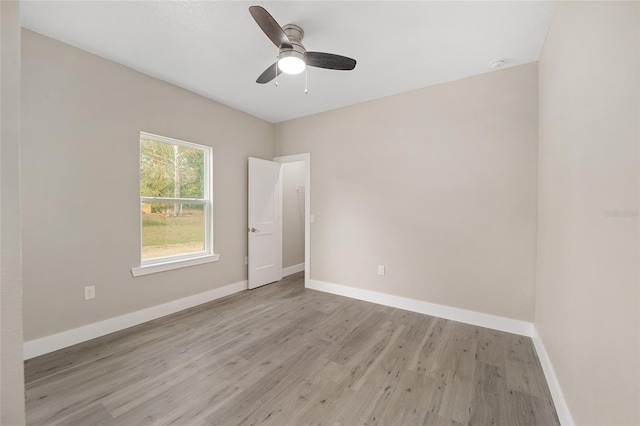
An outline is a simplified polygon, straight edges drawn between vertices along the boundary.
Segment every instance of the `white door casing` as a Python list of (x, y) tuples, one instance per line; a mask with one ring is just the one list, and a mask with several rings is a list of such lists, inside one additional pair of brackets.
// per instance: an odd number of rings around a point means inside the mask
[(280, 164), (276, 162), (249, 157), (248, 188), (248, 287), (251, 289), (280, 280), (282, 276), (281, 254), (282, 250), (281, 239), (281, 227), (280, 212), (281, 208), (280, 189)]

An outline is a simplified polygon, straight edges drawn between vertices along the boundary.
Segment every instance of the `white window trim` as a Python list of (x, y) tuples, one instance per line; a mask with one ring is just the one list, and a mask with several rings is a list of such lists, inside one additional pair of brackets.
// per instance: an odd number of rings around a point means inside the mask
[[(211, 168), (213, 161), (213, 149), (210, 147), (140, 131), (140, 138), (204, 151), (206, 160), (205, 165), (204, 194), (208, 195), (208, 199), (157, 197), (140, 197), (140, 203), (147, 202), (179, 202), (191, 204), (204, 204), (205, 210), (205, 250), (201, 252), (145, 260), (141, 259), (139, 267), (132, 268), (132, 273), (134, 277), (212, 262), (219, 260), (220, 254), (214, 254), (213, 240), (213, 194), (211, 182), (212, 175)], [(140, 255), (142, 252), (142, 214), (140, 220)]]
[(193, 266), (218, 261), (221, 255), (217, 254), (206, 254), (195, 257), (179, 260), (166, 261), (163, 263), (159, 263), (137, 267), (132, 268), (132, 273), (134, 277), (146, 275), (176, 269)]

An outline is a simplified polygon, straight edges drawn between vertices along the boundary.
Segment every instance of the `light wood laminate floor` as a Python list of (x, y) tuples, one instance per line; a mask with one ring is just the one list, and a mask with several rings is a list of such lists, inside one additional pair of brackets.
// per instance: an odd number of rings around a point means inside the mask
[(305, 425), (309, 424), (346, 425), (559, 425), (544, 376), (530, 338), (524, 337), (305, 289), (301, 272), (269, 286), (241, 293), (25, 362), (27, 422), (31, 425), (142, 425), (146, 424), (221, 425)]

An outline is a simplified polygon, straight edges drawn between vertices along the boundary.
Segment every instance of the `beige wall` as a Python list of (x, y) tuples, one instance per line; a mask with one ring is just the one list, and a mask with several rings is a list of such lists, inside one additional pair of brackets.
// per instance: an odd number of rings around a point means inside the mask
[[(311, 232), (311, 279), (319, 280), (532, 322), (534, 312), (537, 140), (537, 64), (528, 64), (398, 95), (275, 125), (277, 155), (311, 152), (312, 188), (311, 212), (315, 217)], [(377, 264), (387, 265), (387, 276), (377, 276)]]
[(22, 317), (22, 288), (20, 238), (20, 196), (19, 173), (20, 143), (20, 22), (18, 1), (1, 1), (0, 6), (0, 163), (0, 287), (0, 424), (9, 426), (24, 424), (24, 387), (22, 353), (23, 322)]
[[(22, 141), (24, 284), (25, 309), (24, 316), (25, 340), (30, 340), (188, 296), (246, 279), (246, 219), (247, 157), (272, 158), (274, 153), (273, 125), (120, 65), (24, 29), (22, 52)], [(140, 262), (139, 195), (139, 134), (140, 130), (214, 147), (214, 245), (221, 258), (218, 262), (134, 278), (130, 270)], [(96, 285), (96, 300), (83, 301), (83, 286)]]
[[(539, 65), (540, 101), (538, 207), (538, 258), (535, 324), (549, 355), (575, 422), (580, 425), (640, 425), (640, 329), (639, 270), (639, 227), (637, 214), (639, 205), (639, 43), (639, 2), (559, 2)], [(607, 217), (605, 211), (614, 209), (631, 213), (623, 217)]]
[[(306, 162), (282, 163), (283, 193), (282, 192), (283, 235), (283, 239), (282, 243), (283, 247), (283, 268), (293, 266), (304, 263), (304, 231), (305, 195), (304, 188), (305, 184)], [(302, 186), (302, 190), (298, 189)]]

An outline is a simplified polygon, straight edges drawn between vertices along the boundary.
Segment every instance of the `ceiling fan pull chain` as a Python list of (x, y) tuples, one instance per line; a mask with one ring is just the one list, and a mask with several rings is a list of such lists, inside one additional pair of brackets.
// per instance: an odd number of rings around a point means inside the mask
[(276, 73), (275, 80), (275, 86), (278, 87), (278, 68), (279, 52), (279, 48), (278, 50), (278, 55), (276, 56), (276, 60), (275, 75)]
[(308, 94), (308, 67), (305, 67), (305, 94)]

